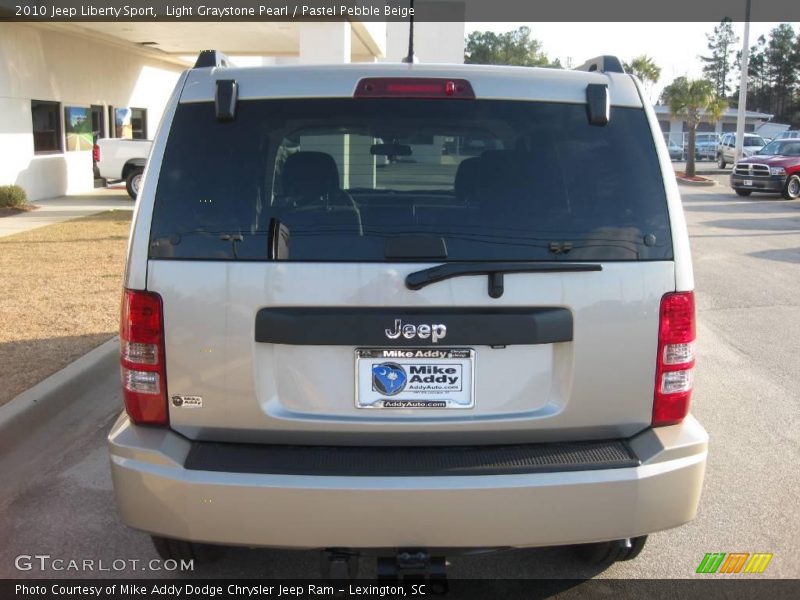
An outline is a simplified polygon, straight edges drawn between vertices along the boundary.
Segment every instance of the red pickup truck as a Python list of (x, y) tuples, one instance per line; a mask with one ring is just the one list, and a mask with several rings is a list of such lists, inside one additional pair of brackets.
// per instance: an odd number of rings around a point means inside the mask
[(760, 192), (781, 193), (785, 199), (797, 199), (800, 195), (800, 139), (783, 139), (770, 142), (756, 154), (740, 161), (736, 164), (730, 177), (731, 186), (739, 196), (748, 196), (753, 192)]

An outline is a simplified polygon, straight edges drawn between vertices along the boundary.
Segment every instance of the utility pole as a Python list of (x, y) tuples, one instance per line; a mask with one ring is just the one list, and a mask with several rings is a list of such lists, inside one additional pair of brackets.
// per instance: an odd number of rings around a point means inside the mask
[(749, 61), (749, 32), (750, 18), (751, 0), (746, 0), (746, 7), (745, 24), (741, 64), (741, 75), (739, 97), (737, 116), (737, 122), (735, 146), (735, 162), (741, 161), (743, 154), (743, 149), (745, 118), (746, 105)]

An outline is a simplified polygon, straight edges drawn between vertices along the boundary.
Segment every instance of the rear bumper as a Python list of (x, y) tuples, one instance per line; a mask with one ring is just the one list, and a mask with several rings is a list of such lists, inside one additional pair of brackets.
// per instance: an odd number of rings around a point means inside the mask
[(168, 537), (221, 544), (302, 548), (333, 547), (370, 548), (413, 547), (471, 547), (546, 546), (633, 537), (681, 525), (695, 517), (701, 491), (707, 452), (707, 434), (692, 416), (680, 425), (644, 431), (627, 442), (642, 464), (636, 467), (575, 471), (434, 477), (428, 476), (382, 477), (236, 473), (185, 469), (184, 465), (192, 443), (173, 431), (133, 426), (123, 414), (109, 433), (112, 475), (118, 507), (124, 522), (133, 528)]
[[(751, 177), (732, 174), (730, 179), (732, 188), (736, 189), (780, 193), (782, 191), (786, 181), (786, 176), (779, 176), (771, 175), (767, 177)], [(745, 184), (746, 181), (752, 181), (750, 185)]]

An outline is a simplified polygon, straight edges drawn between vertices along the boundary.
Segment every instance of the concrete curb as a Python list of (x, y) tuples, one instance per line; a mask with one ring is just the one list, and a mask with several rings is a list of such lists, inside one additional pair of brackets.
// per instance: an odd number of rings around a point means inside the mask
[(114, 369), (118, 362), (119, 339), (115, 337), (99, 346), (62, 369), (14, 398), (0, 408), (0, 450), (10, 446), (28, 435), (33, 428), (69, 406), (74, 398), (90, 389), (100, 373), (107, 369)]
[(716, 181), (712, 180), (700, 181), (694, 181), (683, 179), (679, 177), (676, 177), (678, 184), (691, 187), (707, 187), (719, 185)]

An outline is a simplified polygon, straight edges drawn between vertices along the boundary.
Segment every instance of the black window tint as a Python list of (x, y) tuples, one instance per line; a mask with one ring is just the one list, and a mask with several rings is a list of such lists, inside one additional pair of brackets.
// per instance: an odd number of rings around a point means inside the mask
[(611, 122), (604, 127), (589, 126), (585, 105), (502, 101), (347, 99), (240, 101), (234, 122), (217, 122), (212, 103), (183, 104), (178, 107), (163, 159), (152, 222), (150, 256), (154, 258), (248, 260), (373, 261), (409, 259), (419, 247), (446, 249), (447, 260), (660, 260), (672, 258), (668, 212), (662, 178), (651, 132), (642, 109), (612, 107)]
[(147, 139), (147, 110), (140, 108), (131, 108), (131, 121), (132, 139)]
[(33, 138), (35, 154), (57, 153), (62, 151), (62, 139), (60, 119), (60, 104), (55, 102), (31, 100), (31, 105)]
[(760, 152), (759, 154), (768, 155), (800, 156), (800, 141), (795, 142), (784, 140), (769, 142)]

